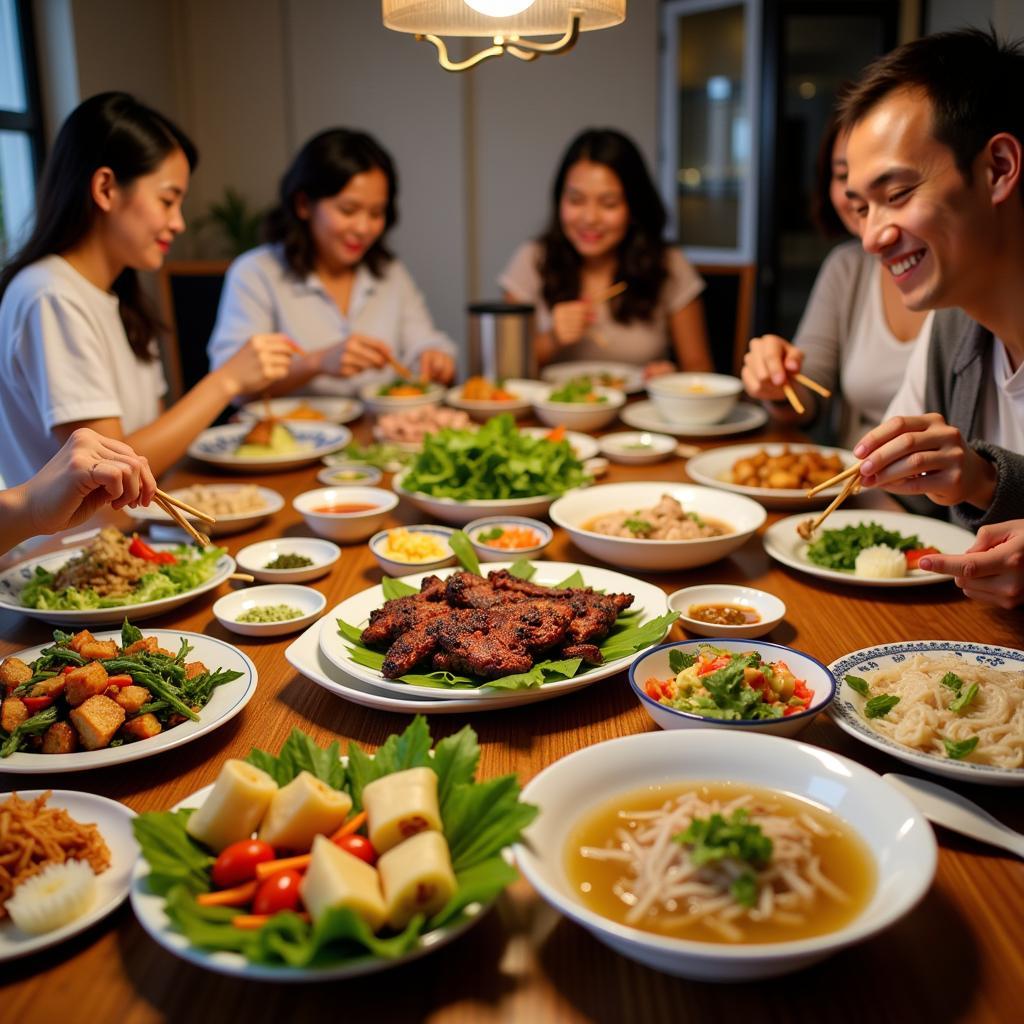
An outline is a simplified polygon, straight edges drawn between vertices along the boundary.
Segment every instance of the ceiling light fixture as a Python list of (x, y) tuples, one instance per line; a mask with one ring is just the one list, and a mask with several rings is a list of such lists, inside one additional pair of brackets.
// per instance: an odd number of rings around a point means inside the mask
[[(626, 16), (626, 0), (382, 0), (383, 23), (388, 29), (413, 34), (417, 40), (427, 40), (437, 48), (439, 64), (447, 71), (464, 71), (489, 58), (509, 54), (523, 61), (534, 61), (539, 55), (565, 53), (574, 46), (581, 32), (611, 27), (620, 24)], [(463, 61), (451, 61), (443, 36), (490, 38), (493, 44)], [(560, 36), (551, 42), (539, 42), (525, 36), (551, 36)]]

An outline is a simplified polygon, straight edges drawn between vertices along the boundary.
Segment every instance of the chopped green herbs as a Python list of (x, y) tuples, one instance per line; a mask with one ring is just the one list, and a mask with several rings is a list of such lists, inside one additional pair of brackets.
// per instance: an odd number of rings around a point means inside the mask
[(669, 664), (671, 671), (677, 674), (687, 668), (695, 664), (699, 657), (696, 654), (676, 648), (669, 651)]
[(902, 700), (899, 696), (887, 694), (881, 694), (867, 700), (864, 706), (864, 715), (869, 719), (884, 717), (890, 711)]
[(265, 565), (264, 569), (277, 570), (282, 570), (302, 568), (314, 565), (313, 560), (303, 555), (295, 553), (282, 553)]
[(952, 672), (947, 672), (940, 681), (941, 685), (959, 694), (963, 685), (963, 681), (959, 676)]
[(689, 854), (693, 864), (699, 867), (726, 859), (743, 862), (757, 868), (765, 867), (771, 859), (773, 850), (773, 841), (764, 834), (760, 826), (749, 822), (749, 811), (740, 807), (727, 819), (717, 812), (706, 819), (694, 818), (687, 829), (673, 837), (673, 841), (690, 847)]
[(850, 675), (846, 675), (845, 680), (846, 684), (858, 694), (867, 699), (870, 695), (869, 684), (862, 678)]
[(948, 709), (956, 714), (960, 714), (967, 710), (968, 707), (979, 692), (979, 688), (978, 684), (971, 684), (970, 686), (959, 692), (958, 696), (950, 702)]
[(639, 536), (645, 536), (649, 534), (653, 531), (653, 526), (649, 521), (639, 518), (627, 518), (623, 524), (632, 534)]
[(566, 403), (581, 403), (598, 404), (608, 402), (606, 397), (595, 393), (592, 380), (586, 377), (580, 377), (569, 380), (561, 387), (550, 392), (548, 396), (548, 401)]
[(961, 760), (966, 757), (974, 750), (978, 743), (978, 737), (976, 736), (967, 740), (959, 741), (955, 741), (947, 738), (943, 738), (943, 742), (948, 758), (955, 760)]
[(825, 530), (807, 549), (807, 558), (815, 564), (830, 569), (854, 572), (857, 555), (866, 548), (878, 545), (885, 545), (896, 550), (905, 551), (923, 546), (917, 535), (907, 537), (886, 529), (874, 521), (831, 530)]

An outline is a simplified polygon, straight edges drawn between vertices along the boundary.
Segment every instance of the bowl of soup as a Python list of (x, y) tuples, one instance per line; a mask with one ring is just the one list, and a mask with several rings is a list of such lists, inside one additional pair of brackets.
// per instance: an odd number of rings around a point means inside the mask
[(618, 567), (654, 571), (670, 571), (709, 564), (739, 548), (764, 522), (767, 514), (762, 506), (751, 499), (706, 487), (665, 482), (639, 482), (602, 485), (567, 494), (552, 504), (549, 517), (571, 535), (574, 544), (586, 553)]
[(659, 414), (667, 421), (676, 425), (693, 425), (719, 423), (727, 417), (738, 401), (742, 388), (741, 379), (722, 374), (688, 372), (668, 374), (652, 378), (647, 383), (647, 391)]
[(317, 534), (330, 540), (348, 543), (365, 540), (381, 529), (388, 515), (398, 505), (398, 497), (393, 492), (381, 488), (340, 486), (319, 488), (301, 493), (292, 502), (293, 508), (301, 514), (309, 527)]
[(911, 803), (865, 767), (826, 750), (780, 737), (700, 730), (647, 733), (607, 741), (578, 750), (547, 767), (526, 786), (521, 798), (540, 810), (514, 851), (519, 869), (544, 900), (622, 955), (667, 973), (696, 980), (731, 981), (776, 976), (800, 969), (884, 930), (912, 910), (929, 889), (936, 869), (937, 849), (930, 825)]

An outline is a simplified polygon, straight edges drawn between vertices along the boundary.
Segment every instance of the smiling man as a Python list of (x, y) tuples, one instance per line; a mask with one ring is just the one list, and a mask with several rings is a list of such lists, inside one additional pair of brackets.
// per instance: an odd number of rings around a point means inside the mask
[[(902, 46), (871, 64), (840, 107), (841, 127), (848, 131), (849, 195), (863, 221), (862, 245), (890, 271), (908, 309), (938, 309), (929, 345), (917, 346), (886, 420), (855, 447), (866, 483), (900, 494), (925, 494), (939, 504), (953, 506), (954, 518), (973, 529), (1019, 517), (1024, 506), (1024, 254), (1024, 196), (1021, 179), (1024, 156), (1024, 54), (1019, 43), (1002, 44), (992, 34), (969, 30), (926, 37)], [(984, 569), (985, 560), (935, 557), (928, 567), (965, 577), (969, 585)]]

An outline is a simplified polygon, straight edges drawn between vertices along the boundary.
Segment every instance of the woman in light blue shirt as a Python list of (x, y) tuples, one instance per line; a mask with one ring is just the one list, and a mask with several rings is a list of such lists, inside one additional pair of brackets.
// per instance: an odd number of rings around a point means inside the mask
[(333, 128), (314, 137), (303, 147), (282, 179), (279, 204), (267, 220), (268, 243), (242, 255), (229, 268), (209, 349), (211, 365), (217, 367), (254, 336), (280, 334), (292, 338), (306, 353), (293, 361), (289, 375), (273, 387), (273, 393), (351, 394), (366, 381), (366, 373), (386, 367), (394, 358), (429, 380), (448, 383), (455, 373), (455, 344), (434, 326), (424, 300), (406, 269), (385, 246), (385, 234), (396, 222), (397, 178), (390, 155), (368, 134)]

